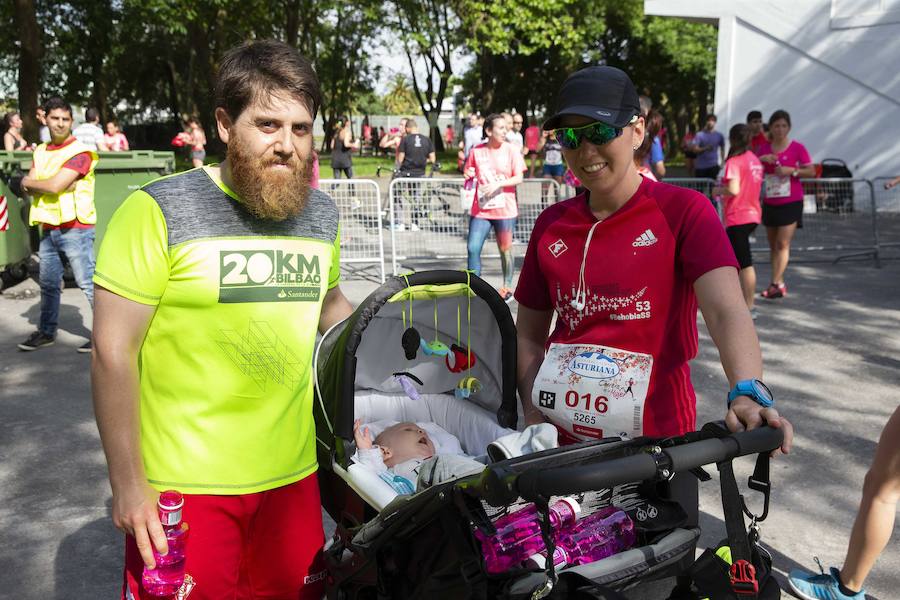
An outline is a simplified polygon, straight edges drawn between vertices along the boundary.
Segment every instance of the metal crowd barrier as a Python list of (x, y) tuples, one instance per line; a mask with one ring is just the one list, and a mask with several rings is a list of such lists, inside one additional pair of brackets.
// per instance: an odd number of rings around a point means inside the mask
[(368, 279), (382, 284), (385, 280), (385, 263), (380, 191), (377, 183), (371, 180), (357, 179), (348, 180), (334, 179), (321, 179), (318, 187), (333, 198), (339, 210), (341, 229), (340, 265), (348, 276)]
[[(873, 187), (871, 181), (863, 179), (829, 178), (801, 179), (804, 191), (802, 228), (797, 229), (791, 247), (792, 252), (814, 252), (839, 253), (834, 262), (856, 256), (870, 256), (878, 263), (878, 232)], [(757, 235), (757, 242), (753, 250), (768, 249), (768, 244), (764, 236)]]
[(875, 200), (877, 227), (877, 232), (879, 247), (900, 247), (900, 184), (887, 190), (884, 186), (894, 178), (890, 177), (880, 177), (873, 180), (872, 184)]
[[(449, 268), (465, 268), (467, 255), (468, 215), (462, 208), (463, 178), (396, 178), (390, 182), (387, 200), (382, 211), (378, 185), (372, 180), (321, 180), (320, 187), (334, 198), (340, 210), (342, 226), (342, 263), (351, 275), (383, 282), (385, 275), (385, 260), (390, 261), (390, 270), (395, 274), (407, 268), (406, 264), (438, 263)], [(809, 254), (820, 253), (835, 261), (858, 256), (871, 256), (878, 265), (880, 246), (900, 247), (900, 186), (884, 190), (885, 177), (874, 180), (830, 178), (801, 180), (804, 190), (803, 227), (797, 230), (792, 245), (792, 252)], [(538, 215), (548, 206), (571, 196), (575, 191), (550, 179), (527, 179), (517, 187), (519, 213), (514, 238), (517, 256), (523, 254)], [(709, 196), (715, 183), (712, 179), (688, 178), (666, 178), (666, 183), (693, 189)], [(760, 226), (751, 240), (754, 253), (769, 253), (765, 228)], [(495, 239), (492, 232), (483, 249), (482, 258), (498, 258)], [(386, 227), (390, 237), (383, 235)]]
[[(390, 257), (393, 273), (400, 273), (404, 262), (415, 263), (439, 262), (448, 268), (466, 268), (469, 213), (462, 208), (464, 178), (411, 178), (399, 177), (392, 180), (389, 187), (388, 217), (386, 225), (390, 231)], [(519, 214), (513, 241), (520, 245), (527, 243), (537, 217), (544, 208), (560, 200), (560, 187), (553, 179), (526, 179), (517, 188)], [(482, 250), (482, 258), (499, 258), (494, 235), (492, 231)]]
[[(858, 256), (870, 256), (878, 263), (879, 234), (877, 221), (881, 218), (876, 214), (872, 182), (863, 179), (819, 178), (801, 180), (804, 191), (803, 227), (797, 229), (791, 247), (792, 252), (809, 253), (816, 252), (838, 254), (833, 261)], [(663, 182), (696, 190), (710, 197), (715, 183), (713, 179), (666, 178)], [(760, 226), (751, 239), (753, 252), (766, 253), (770, 251), (764, 226)], [(721, 216), (722, 207), (717, 205)]]

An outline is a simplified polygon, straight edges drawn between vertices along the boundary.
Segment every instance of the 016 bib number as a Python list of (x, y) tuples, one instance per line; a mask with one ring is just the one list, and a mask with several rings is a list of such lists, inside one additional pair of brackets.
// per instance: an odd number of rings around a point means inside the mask
[(653, 360), (651, 355), (595, 345), (551, 344), (534, 383), (532, 401), (553, 423), (579, 439), (598, 439), (611, 436), (633, 437), (641, 435), (644, 406), (648, 391)]

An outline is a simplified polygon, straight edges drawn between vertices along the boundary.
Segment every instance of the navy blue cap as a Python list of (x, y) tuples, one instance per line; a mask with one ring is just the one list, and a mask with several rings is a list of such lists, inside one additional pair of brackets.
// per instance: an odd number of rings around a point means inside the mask
[(580, 70), (570, 75), (563, 84), (557, 97), (557, 112), (543, 124), (544, 131), (559, 128), (561, 118), (565, 115), (580, 115), (616, 127), (622, 128), (629, 124), (632, 118), (640, 113), (639, 97), (633, 83), (625, 72), (614, 67), (606, 66), (592, 66)]

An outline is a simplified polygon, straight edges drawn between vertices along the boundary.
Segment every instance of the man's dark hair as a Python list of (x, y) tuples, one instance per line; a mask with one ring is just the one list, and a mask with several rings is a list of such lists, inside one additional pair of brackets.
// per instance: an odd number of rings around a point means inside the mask
[(92, 107), (85, 110), (85, 118), (86, 122), (92, 123), (99, 120), (99, 113), (97, 109)]
[(55, 109), (63, 109), (67, 111), (71, 117), (73, 113), (71, 106), (66, 101), (59, 97), (50, 97), (43, 105), (43, 109), (48, 116), (51, 111)]
[(286, 91), (291, 96), (302, 100), (314, 119), (322, 100), (319, 81), (311, 62), (290, 45), (274, 40), (256, 40), (246, 42), (228, 51), (221, 62), (215, 89), (215, 104), (226, 111), (232, 120), (236, 120), (246, 107), (257, 98), (267, 98), (273, 94)]
[(705, 121), (707, 121), (711, 119), (716, 122), (717, 122), (717, 118), (715, 114), (710, 113), (710, 114), (707, 115)]
[(760, 111), (756, 110), (751, 110), (747, 115), (746, 121), (749, 123), (751, 121), (755, 119), (759, 119), (762, 120), (762, 114)]

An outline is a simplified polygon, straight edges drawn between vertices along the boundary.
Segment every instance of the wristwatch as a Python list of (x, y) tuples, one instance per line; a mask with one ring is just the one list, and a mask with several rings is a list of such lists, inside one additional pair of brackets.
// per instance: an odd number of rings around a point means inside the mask
[(792, 172), (791, 176), (796, 178), (799, 174), (799, 169), (795, 168)]
[(727, 395), (727, 406), (729, 409), (731, 404), (738, 396), (746, 396), (760, 405), (766, 408), (774, 406), (774, 398), (768, 387), (760, 379), (748, 379), (739, 381)]

